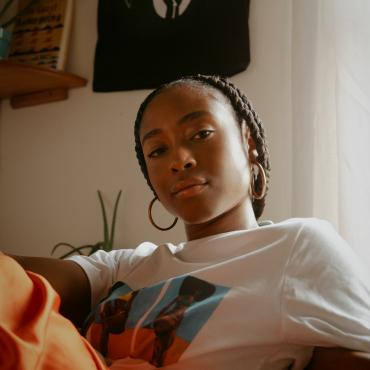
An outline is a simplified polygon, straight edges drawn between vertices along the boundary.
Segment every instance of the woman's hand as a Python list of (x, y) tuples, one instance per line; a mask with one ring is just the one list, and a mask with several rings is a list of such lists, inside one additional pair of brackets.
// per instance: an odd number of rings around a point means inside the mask
[(306, 368), (306, 370), (370, 370), (370, 353), (357, 351), (341, 348), (329, 348), (317, 347), (314, 351), (312, 359), (310, 363)]

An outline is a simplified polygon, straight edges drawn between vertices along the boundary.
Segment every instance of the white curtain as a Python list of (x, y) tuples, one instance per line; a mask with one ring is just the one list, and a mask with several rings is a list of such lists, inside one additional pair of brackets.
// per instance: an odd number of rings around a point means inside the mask
[(292, 58), (293, 154), (293, 215), (298, 216), (314, 216), (327, 219), (332, 222), (339, 232), (366, 261), (370, 265), (370, 0), (292, 0), (293, 27), (292, 32)]

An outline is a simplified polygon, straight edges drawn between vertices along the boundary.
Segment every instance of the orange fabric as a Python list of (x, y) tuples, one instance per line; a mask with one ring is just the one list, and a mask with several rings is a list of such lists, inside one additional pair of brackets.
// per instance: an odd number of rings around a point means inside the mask
[(103, 370), (107, 369), (89, 343), (80, 335), (71, 322), (58, 313), (60, 298), (47, 281), (39, 275), (30, 272), (26, 272), (14, 259), (0, 254), (0, 369), (5, 370), (9, 369), (16, 370), (50, 370), (55, 369), (72, 370)]

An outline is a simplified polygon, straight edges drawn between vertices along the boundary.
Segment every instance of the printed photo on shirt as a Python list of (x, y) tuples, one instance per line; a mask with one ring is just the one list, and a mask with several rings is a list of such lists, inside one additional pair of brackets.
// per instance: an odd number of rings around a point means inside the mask
[(92, 312), (85, 326), (84, 334), (94, 347), (105, 356), (114, 360), (129, 357), (144, 360), (157, 368), (177, 362), (220, 303), (230, 288), (216, 285), (190, 275), (186, 275), (172, 279), (135, 291), (122, 282), (116, 283), (111, 289), (109, 294)]

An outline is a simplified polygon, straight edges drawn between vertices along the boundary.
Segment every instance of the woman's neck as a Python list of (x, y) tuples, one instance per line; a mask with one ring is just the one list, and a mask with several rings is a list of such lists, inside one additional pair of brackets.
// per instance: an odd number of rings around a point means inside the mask
[(247, 199), (248, 200), (237, 205), (228, 211), (206, 222), (199, 224), (185, 224), (185, 230), (188, 241), (202, 238), (213, 235), (238, 230), (245, 230), (259, 227), (255, 217), (251, 201)]

